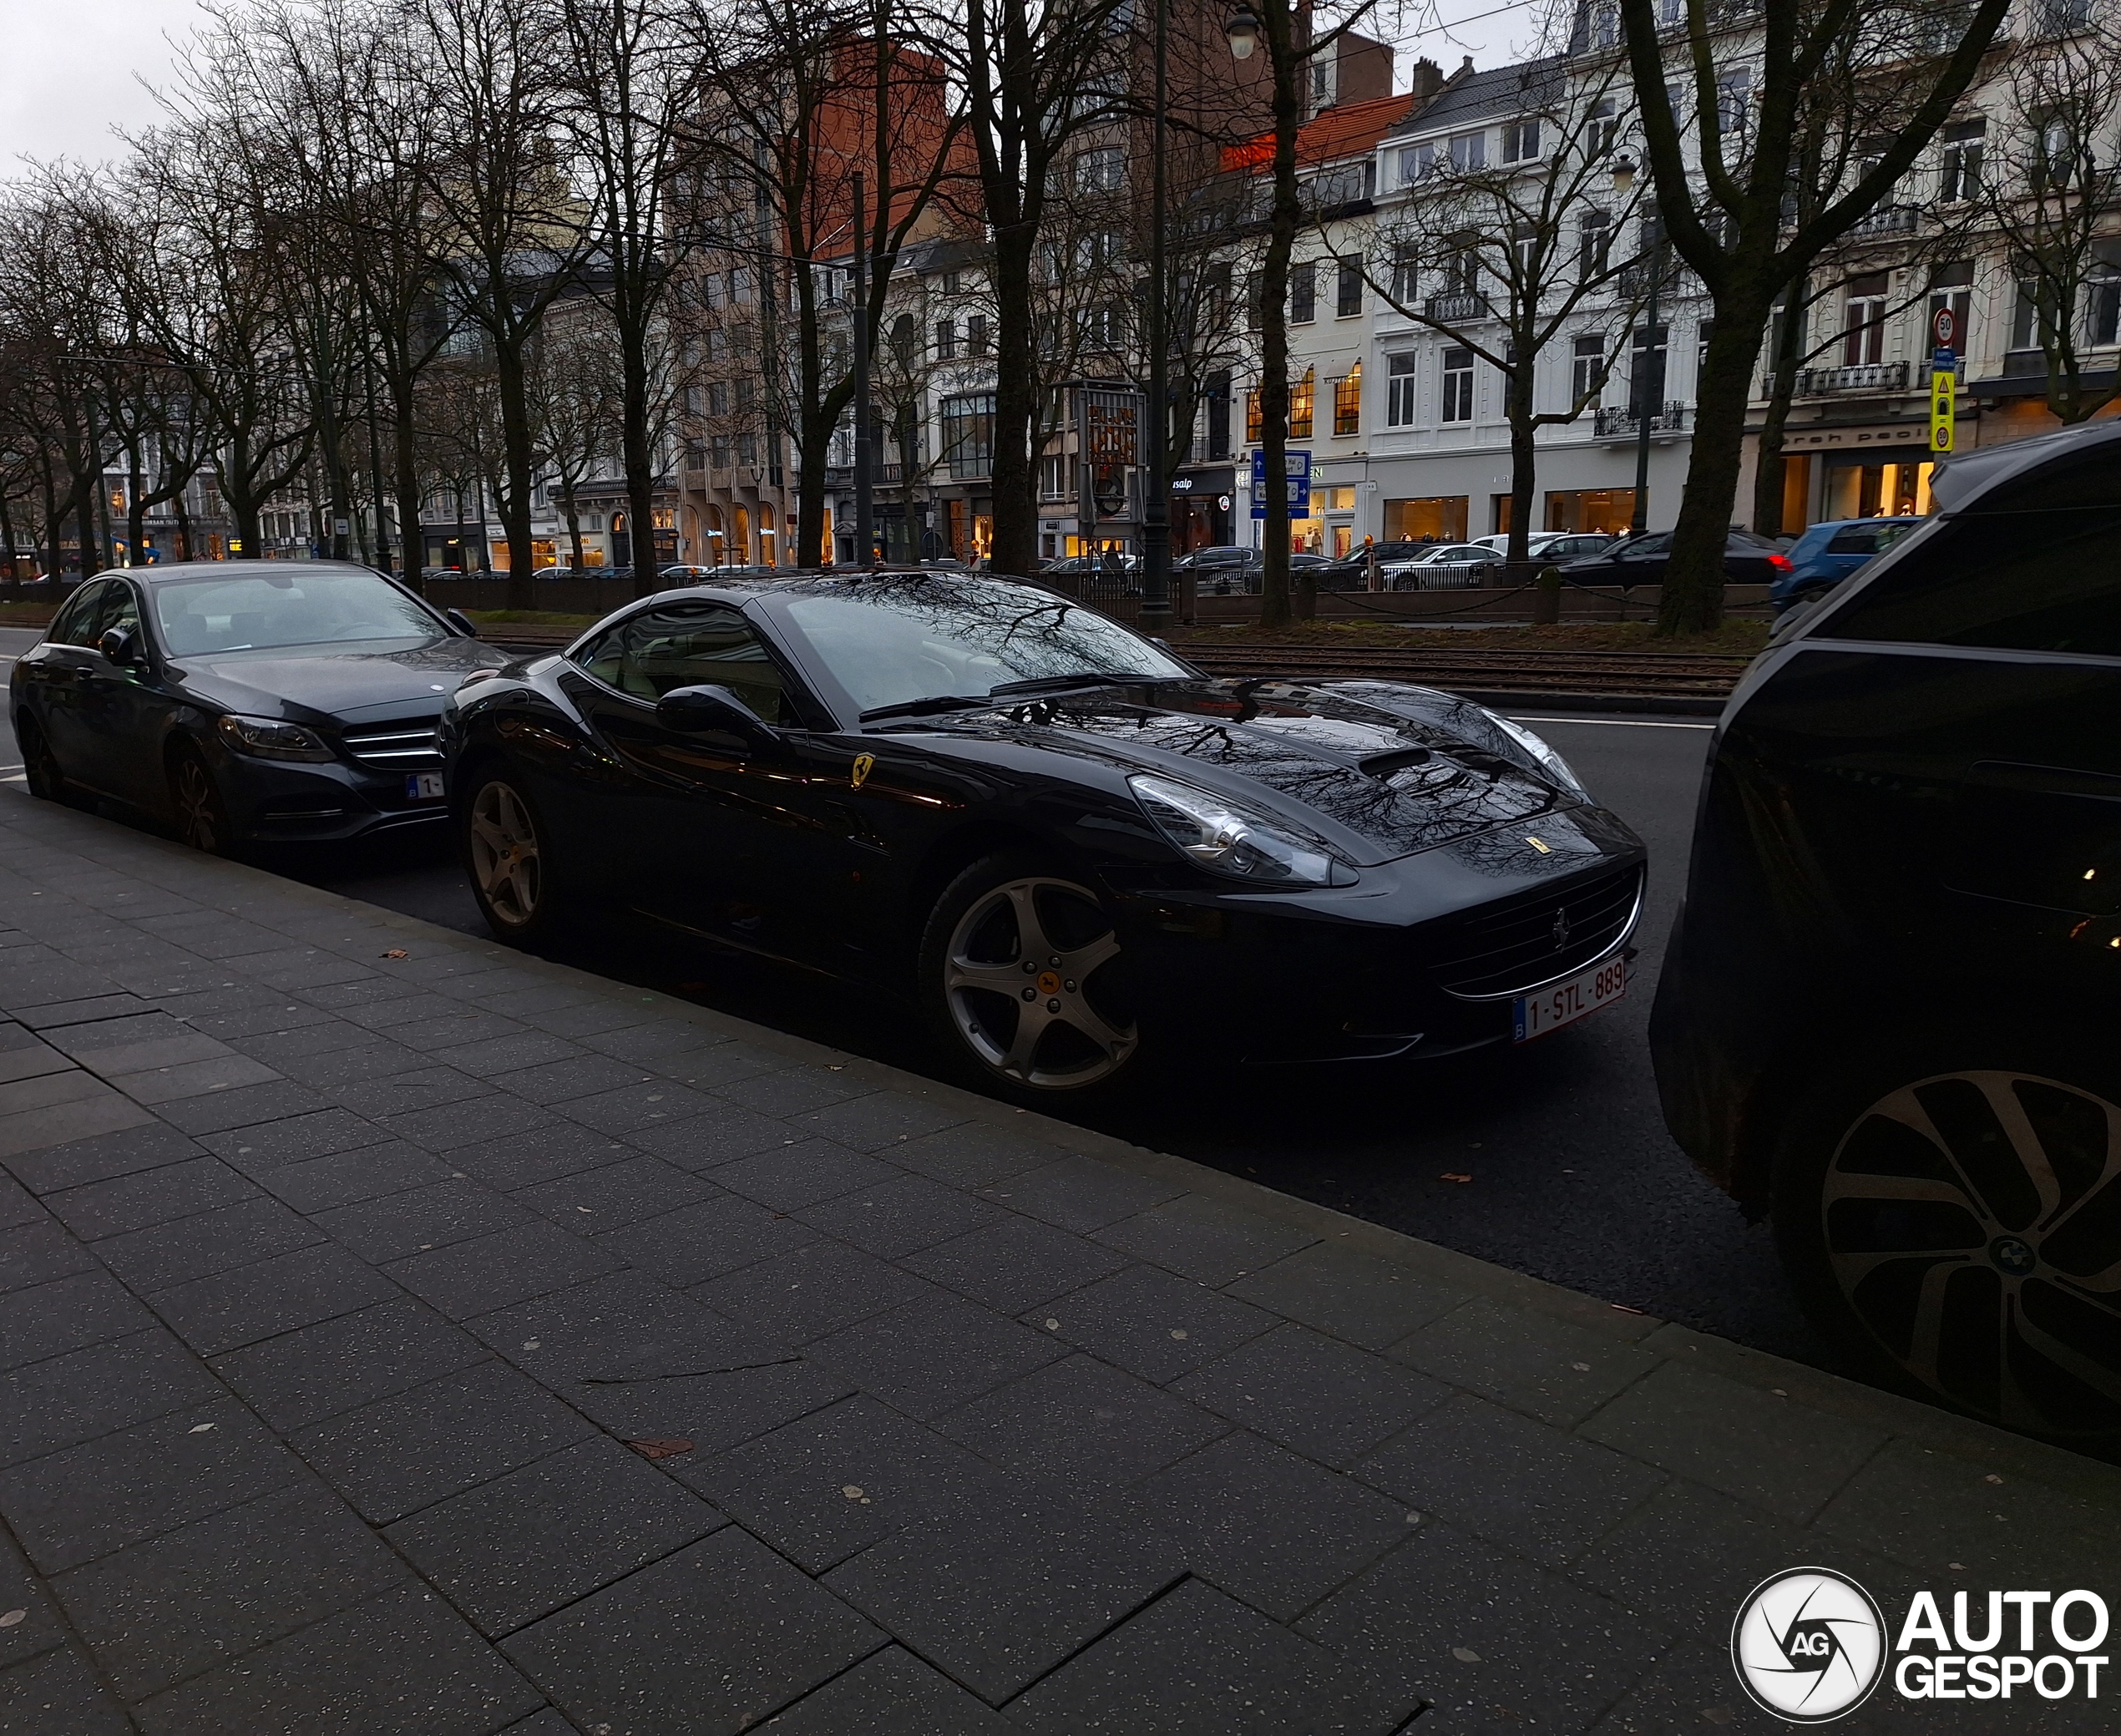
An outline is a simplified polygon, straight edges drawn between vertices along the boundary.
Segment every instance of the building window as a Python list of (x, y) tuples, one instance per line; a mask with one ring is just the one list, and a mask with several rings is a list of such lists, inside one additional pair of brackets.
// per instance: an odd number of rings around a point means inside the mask
[(1443, 352), (1440, 420), (1446, 424), (1470, 423), (1473, 418), (1474, 392), (1474, 355), (1469, 349), (1453, 346)]
[(1985, 119), (1977, 119), (1949, 124), (1943, 130), (1941, 197), (1948, 203), (1973, 200), (1981, 191), (1981, 170), (1986, 127)]
[(1746, 128), (1751, 98), (1751, 68), (1742, 66), (1726, 69), (1717, 76), (1716, 123), (1724, 137), (1741, 134)]
[(1602, 337), (1594, 335), (1574, 338), (1571, 364), (1571, 402), (1578, 414), (1584, 409), (1596, 409), (1602, 404), (1607, 341)]
[(985, 315), (974, 314), (968, 316), (966, 323), (966, 348), (968, 356), (984, 358), (989, 352), (988, 321)]
[(1621, 34), (1619, 8), (1610, 0), (1600, 0), (1592, 10), (1591, 31), (1592, 47), (1602, 49), (1610, 49), (1618, 45)]
[(1069, 486), (1070, 457), (1066, 454), (1050, 454), (1041, 456), (1039, 461), (1039, 496), (1041, 500), (1057, 501), (1069, 498), (1072, 491)]
[(1654, 326), (1636, 326), (1631, 339), (1630, 409), (1634, 417), (1656, 413), (1664, 399), (1669, 327), (1663, 323)]
[(1076, 159), (1076, 183), (1079, 190), (1111, 192), (1119, 191), (1124, 183), (1124, 153), (1119, 147), (1102, 147), (1081, 152)]
[(755, 466), (757, 463), (757, 437), (752, 432), (746, 431), (739, 433), (736, 440), (736, 453), (737, 463), (744, 466)]
[(1534, 119), (1507, 124), (1502, 128), (1502, 160), (1506, 163), (1518, 163), (1535, 160), (1541, 155), (1541, 122)]
[(1290, 389), (1288, 433), (1291, 438), (1308, 438), (1312, 436), (1314, 423), (1314, 377), (1313, 370), (1307, 370), (1301, 381), (1292, 385)]
[(934, 353), (939, 360), (954, 360), (957, 353), (957, 337), (955, 322), (949, 318), (936, 321), (934, 331)]
[(1413, 352), (1391, 355), (1388, 359), (1387, 426), (1395, 428), (1413, 426), (1416, 420), (1416, 387), (1418, 357)]
[(1401, 149), (1400, 155), (1400, 175), (1403, 185), (1412, 185), (1434, 173), (1438, 161), (1435, 145), (1432, 143), (1425, 143)]
[(1361, 364), (1358, 362), (1350, 368), (1348, 374), (1334, 383), (1334, 432), (1336, 436), (1351, 436), (1360, 433)]
[(711, 462), (714, 468), (725, 470), (730, 468), (731, 462), (731, 443), (726, 436), (716, 435), (711, 441)]
[(1579, 220), (1578, 273), (1581, 281), (1587, 282), (1605, 274), (1608, 269), (1614, 229), (1609, 212), (1593, 209), (1584, 213)]
[(1597, 100), (1590, 112), (1587, 135), (1588, 154), (1593, 156), (1602, 155), (1612, 149), (1617, 135), (1618, 123), (1616, 99), (1607, 98)]
[(734, 402), (736, 411), (741, 414), (752, 409), (756, 403), (758, 382), (751, 376), (738, 377), (734, 382)]
[(1292, 323), (1306, 324), (1314, 321), (1316, 315), (1316, 263), (1310, 261), (1292, 266), (1289, 281), (1289, 317)]
[(944, 454), (954, 479), (985, 477), (991, 473), (995, 395), (990, 392), (945, 398), (941, 405)]
[(1246, 438), (1248, 443), (1256, 444), (1263, 438), (1263, 414), (1262, 392), (1258, 387), (1248, 391), (1246, 400)]
[(1881, 273), (1855, 279), (1848, 286), (1845, 307), (1843, 363), (1848, 366), (1868, 365), (1883, 361), (1887, 301), (1887, 277)]
[(941, 288), (944, 294), (953, 296), (961, 293), (962, 285), (961, 273), (955, 271), (941, 273)]
[(1454, 172), (1463, 174), (1483, 169), (1486, 162), (1486, 132), (1478, 132), (1455, 136), (1448, 141), (1449, 159)]
[(1359, 315), (1362, 311), (1364, 281), (1363, 263), (1359, 256), (1352, 260), (1343, 260), (1338, 266), (1336, 288), (1336, 315), (1344, 317)]
[(728, 387), (726, 382), (716, 381), (709, 383), (706, 388), (706, 402), (707, 412), (713, 417), (725, 416), (728, 411)]

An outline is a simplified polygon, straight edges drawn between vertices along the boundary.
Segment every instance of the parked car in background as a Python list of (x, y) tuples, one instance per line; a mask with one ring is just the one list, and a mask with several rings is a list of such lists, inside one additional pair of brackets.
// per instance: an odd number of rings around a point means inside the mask
[[(1564, 579), (1585, 585), (1629, 586), (1662, 583), (1669, 558), (1672, 533), (1662, 531), (1625, 538), (1591, 557), (1564, 562), (1560, 568)], [(1778, 544), (1746, 531), (1734, 529), (1728, 532), (1724, 566), (1727, 582), (1771, 584), (1790, 570), (1791, 560)]]
[(1870, 559), (1891, 548), (1900, 538), (1926, 522), (1920, 517), (1895, 517), (1821, 522), (1807, 528), (1788, 550), (1791, 569), (1774, 581), (1771, 598), (1778, 614), (1800, 604), (1816, 601), (1842, 580), (1852, 575)]
[(1476, 543), (1426, 544), (1420, 554), (1408, 560), (1395, 563), (1384, 570), (1387, 587), (1395, 590), (1476, 588), (1490, 582), (1504, 560), (1501, 553)]
[[(1603, 552), (1617, 539), (1606, 533), (1569, 532), (1533, 532), (1527, 534), (1527, 558), (1552, 563), (1586, 558)], [(1507, 555), (1509, 537), (1506, 533), (1472, 539), (1478, 544)]]
[(349, 563), (279, 561), (174, 564), (101, 575), (73, 590), (41, 641), (15, 661), (8, 695), (31, 792), (53, 800), (78, 792), (115, 801), (169, 824), (196, 848), (225, 853), (246, 842), (340, 839), (441, 818), (447, 793), (435, 728), (444, 699), (468, 673), (504, 666), (508, 655), (473, 637), (468, 622), (441, 612), (381, 574)]
[(1782, 630), (1731, 699), (1714, 739), (1685, 899), (1667, 952), (1650, 1030), (1666, 1122), (1694, 1161), (1754, 1213), (1770, 1217), (1783, 1258), (1812, 1318), (1865, 1371), (1911, 1393), (2012, 1427), (2112, 1454), (2121, 1445), (2121, 425), (2107, 421), (1974, 452), (1941, 466), (1932, 486), (1940, 511)]

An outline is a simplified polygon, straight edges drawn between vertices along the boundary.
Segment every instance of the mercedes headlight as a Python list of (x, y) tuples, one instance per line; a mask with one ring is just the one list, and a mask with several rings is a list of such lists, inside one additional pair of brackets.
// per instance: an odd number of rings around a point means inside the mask
[(217, 730), (223, 741), (235, 752), (251, 757), (286, 761), (327, 762), (336, 757), (332, 750), (316, 733), (301, 726), (265, 718), (227, 715), (217, 719)]
[(1494, 724), (1536, 762), (1537, 765), (1566, 788), (1587, 802), (1591, 798), (1586, 788), (1563, 757), (1540, 736), (1500, 713), (1489, 713)]
[(1167, 838), (1190, 860), (1214, 872), (1258, 884), (1316, 886), (1354, 884), (1354, 873), (1327, 852), (1321, 841), (1196, 787), (1148, 775), (1136, 775), (1128, 781), (1145, 812)]

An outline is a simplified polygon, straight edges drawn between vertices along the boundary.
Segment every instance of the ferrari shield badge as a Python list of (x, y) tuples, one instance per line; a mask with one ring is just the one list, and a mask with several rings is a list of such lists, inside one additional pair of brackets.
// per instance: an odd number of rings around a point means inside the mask
[(852, 787), (858, 789), (863, 786), (873, 767), (875, 762), (873, 754), (863, 753), (856, 757), (852, 763), (850, 778)]

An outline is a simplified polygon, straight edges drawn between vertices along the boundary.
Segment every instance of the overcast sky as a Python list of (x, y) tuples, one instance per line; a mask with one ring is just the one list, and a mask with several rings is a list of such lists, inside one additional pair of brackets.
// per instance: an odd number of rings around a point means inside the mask
[[(21, 155), (103, 159), (116, 153), (113, 125), (138, 126), (152, 114), (152, 104), (138, 80), (164, 81), (171, 59), (166, 38), (185, 34), (200, 18), (196, 0), (0, 0), (0, 43), (4, 43), (5, 100), (0, 102), (0, 177), (18, 173)], [(1481, 18), (1447, 35), (1431, 33), (1402, 42), (1398, 59), (1400, 85), (1415, 55), (1427, 55), (1450, 72), (1468, 51), (1483, 68), (1500, 63), (1532, 22), (1526, 11)], [(1438, 10), (1446, 19), (1491, 12), (1501, 0), (1439, 0)]]

